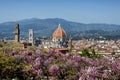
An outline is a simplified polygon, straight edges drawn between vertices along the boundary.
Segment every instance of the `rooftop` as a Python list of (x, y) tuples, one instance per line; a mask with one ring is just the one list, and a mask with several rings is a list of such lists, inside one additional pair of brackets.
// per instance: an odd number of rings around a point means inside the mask
[(58, 27), (53, 34), (53, 37), (61, 38), (62, 37), (66, 37), (66, 33), (63, 28), (62, 28), (60, 24), (59, 23)]

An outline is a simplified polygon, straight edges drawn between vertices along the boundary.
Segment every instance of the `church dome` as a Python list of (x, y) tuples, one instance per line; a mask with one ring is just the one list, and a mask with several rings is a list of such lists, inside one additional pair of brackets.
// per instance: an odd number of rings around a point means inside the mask
[(60, 24), (59, 23), (58, 27), (53, 34), (53, 37), (59, 38), (64, 37), (66, 37), (66, 33), (63, 28), (62, 28)]

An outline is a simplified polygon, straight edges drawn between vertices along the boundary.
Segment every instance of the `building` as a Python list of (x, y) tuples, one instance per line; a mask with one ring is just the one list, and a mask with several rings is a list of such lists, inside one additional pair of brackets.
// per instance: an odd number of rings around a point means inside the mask
[[(27, 47), (31, 46), (31, 44), (27, 42), (20, 42), (20, 32), (19, 25), (18, 22), (15, 26), (15, 28), (14, 32), (15, 38), (14, 42), (12, 41), (10, 42), (9, 40), (9, 42), (14, 44), (12, 45), (14, 48), (23, 49), (27, 48)], [(32, 33), (32, 32), (33, 31), (29, 32)], [(31, 38), (32, 38), (32, 37), (31, 36)], [(7, 40), (7, 42), (8, 42), (8, 41)]]
[(52, 36), (52, 40), (41, 40), (42, 44), (43, 47), (46, 48), (58, 48), (56, 49), (61, 48), (67, 48), (68, 46), (68, 41), (66, 39), (66, 33), (63, 28), (62, 28), (60, 24), (59, 23), (58, 27), (54, 32)]
[(33, 29), (29, 29), (29, 43), (33, 45), (34, 45), (34, 34)]
[[(39, 43), (41, 43), (41, 45), (44, 49), (45, 48), (49, 49), (50, 48), (61, 51), (61, 52), (65, 52), (71, 49), (72, 47), (72, 40), (71, 36), (69, 40), (66, 40), (66, 35), (67, 37), (66, 33), (63, 28), (62, 28), (60, 24), (59, 23), (58, 27), (54, 32), (52, 36), (52, 39), (50, 40), (44, 40), (46, 39), (39, 40), (35, 40), (35, 45)], [(20, 40), (20, 33), (19, 24), (17, 23), (15, 27), (14, 34), (15, 35), (15, 39), (13, 45), (14, 47), (23, 49), (28, 47), (34, 45), (34, 34), (33, 29), (29, 29), (29, 38), (27, 42), (24, 41), (20, 42), (19, 38)]]

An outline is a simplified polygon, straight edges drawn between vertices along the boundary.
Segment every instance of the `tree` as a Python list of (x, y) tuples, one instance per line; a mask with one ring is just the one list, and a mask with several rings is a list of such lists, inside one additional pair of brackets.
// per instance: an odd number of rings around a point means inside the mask
[(81, 56), (85, 56), (90, 57), (90, 53), (89, 53), (88, 49), (83, 49)]
[(1, 53), (0, 54), (0, 80), (5, 79), (10, 80), (14, 78), (16, 78), (18, 80), (26, 80), (27, 78), (26, 72), (24, 72), (24, 69), (23, 71), (25, 64), (24, 63), (20, 61), (19, 63), (15, 61), (17, 60), (12, 56), (7, 56)]

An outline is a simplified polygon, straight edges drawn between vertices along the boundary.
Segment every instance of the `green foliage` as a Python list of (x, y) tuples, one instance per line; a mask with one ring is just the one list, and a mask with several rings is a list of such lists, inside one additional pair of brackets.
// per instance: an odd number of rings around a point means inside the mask
[(69, 70), (67, 73), (70, 75), (75, 75), (77, 71), (76, 69), (71, 69), (73, 70)]
[(59, 66), (63, 63), (57, 62), (52, 64), (53, 65), (54, 64), (58, 66)]
[(96, 53), (94, 49), (91, 50), (92, 54), (92, 55), (96, 55)]
[(2, 46), (4, 45), (0, 44), (0, 48), (4, 47)]
[(10, 43), (8, 42), (2, 45), (4, 46), (1, 48), (1, 51), (3, 51), (3, 53), (8, 53), (12, 51), (13, 49), (13, 43)]
[(91, 50), (92, 54), (91, 52), (91, 58), (100, 58), (102, 56), (100, 54), (96, 54), (95, 50), (93, 49)]
[(68, 71), (67, 72), (67, 76), (66, 77), (71, 80), (74, 80), (75, 76), (75, 75), (77, 71), (76, 69), (72, 69)]
[(0, 58), (4, 57), (4, 54), (0, 53)]
[(31, 45), (30, 50), (35, 51), (36, 50), (36, 46), (32, 46)]
[(46, 53), (48, 52), (44, 49), (40, 52), (45, 53)]
[(26, 76), (27, 77), (24, 72), (23, 70), (22, 72), (22, 70), (25, 65), (24, 63), (20, 62), (19, 64), (17, 63), (16, 62), (14, 57), (13, 56), (11, 57), (3, 55), (5, 54), (0, 53), (0, 79), (5, 79), (9, 80), (13, 78), (19, 78), (17, 80), (21, 79), (24, 80), (25, 80)]
[(91, 50), (91, 54), (87, 49), (83, 49), (81, 56), (85, 56), (91, 58), (100, 58), (102, 56), (100, 54), (96, 54), (95, 50), (93, 49)]
[(9, 47), (13, 46), (11, 45), (13, 44), (8, 42), (3, 46)]
[(81, 56), (85, 56), (90, 57), (90, 54), (88, 50), (87, 49), (83, 49)]

